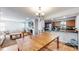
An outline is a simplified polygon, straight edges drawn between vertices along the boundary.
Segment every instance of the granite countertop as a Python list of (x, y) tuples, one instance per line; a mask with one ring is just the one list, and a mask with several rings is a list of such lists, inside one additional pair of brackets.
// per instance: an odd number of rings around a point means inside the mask
[(66, 32), (77, 33), (77, 31), (75, 30), (61, 30), (59, 31)]

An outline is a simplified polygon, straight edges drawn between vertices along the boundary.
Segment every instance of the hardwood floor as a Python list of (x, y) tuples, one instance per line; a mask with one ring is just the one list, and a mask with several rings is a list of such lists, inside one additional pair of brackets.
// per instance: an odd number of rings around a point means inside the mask
[[(78, 50), (74, 48), (66, 45), (60, 42), (59, 45), (60, 49), (59, 47), (59, 51), (76, 51)], [(49, 45), (42, 49), (40, 50), (43, 51), (57, 51), (56, 46), (56, 41), (53, 41), (53, 42), (49, 44)]]

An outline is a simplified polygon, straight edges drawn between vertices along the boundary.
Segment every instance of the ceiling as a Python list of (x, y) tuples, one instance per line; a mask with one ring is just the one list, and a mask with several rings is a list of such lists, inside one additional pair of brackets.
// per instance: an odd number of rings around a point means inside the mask
[[(35, 13), (37, 13), (33, 10), (31, 9), (34, 7), (1, 7), (0, 10), (0, 14), (2, 17), (6, 17), (12, 19), (22, 20), (26, 20), (28, 18), (35, 18), (36, 17)], [(76, 7), (47, 7), (51, 10), (46, 11), (42, 11), (46, 14), (44, 16), (46, 17), (52, 14), (55, 14), (62, 11), (72, 9)]]

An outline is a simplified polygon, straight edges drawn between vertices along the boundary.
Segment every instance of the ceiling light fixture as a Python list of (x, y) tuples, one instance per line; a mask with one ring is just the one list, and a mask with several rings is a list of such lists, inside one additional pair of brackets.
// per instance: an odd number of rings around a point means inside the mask
[(40, 17), (45, 15), (45, 13), (43, 12), (41, 7), (38, 7), (38, 11), (39, 12), (35, 13), (35, 15)]
[(46, 12), (50, 10), (50, 8), (46, 7), (33, 7), (30, 9), (34, 12), (40, 12), (38, 13), (42, 12)]

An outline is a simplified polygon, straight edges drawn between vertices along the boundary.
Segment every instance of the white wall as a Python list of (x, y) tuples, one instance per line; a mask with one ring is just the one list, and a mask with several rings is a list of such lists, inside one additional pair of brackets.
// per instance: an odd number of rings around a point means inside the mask
[(38, 24), (38, 28), (39, 32), (43, 32), (44, 30), (44, 25), (45, 27), (44, 20), (39, 21), (41, 20), (39, 20)]
[[(5, 30), (3, 31), (11, 31), (9, 32), (18, 31), (23, 31), (24, 27), (24, 24), (23, 23), (15, 22), (0, 22), (0, 23), (4, 23), (5, 27), (4, 25)], [(0, 28), (1, 28), (1, 27), (0, 26)]]
[[(24, 22), (23, 24), (24, 20), (19, 20), (16, 18), (17, 19), (7, 18), (3, 16), (1, 16), (0, 23), (1, 26), (1, 23), (3, 27), (3, 31), (8, 31), (12, 32), (17, 31), (22, 31), (24, 28)], [(0, 26), (1, 31), (2, 31), (2, 27)]]

